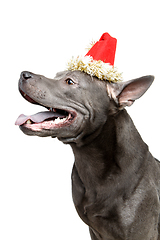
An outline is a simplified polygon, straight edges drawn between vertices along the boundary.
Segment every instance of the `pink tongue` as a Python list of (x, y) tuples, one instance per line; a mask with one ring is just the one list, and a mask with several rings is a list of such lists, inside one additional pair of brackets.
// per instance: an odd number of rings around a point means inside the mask
[(47, 119), (52, 118), (56, 118), (60, 117), (62, 118), (66, 117), (61, 114), (55, 112), (45, 111), (44, 112), (40, 112), (36, 114), (29, 116), (27, 116), (23, 114), (21, 114), (18, 118), (15, 123), (15, 125), (20, 125), (24, 124), (27, 120), (31, 120), (36, 123), (38, 123), (42, 122)]

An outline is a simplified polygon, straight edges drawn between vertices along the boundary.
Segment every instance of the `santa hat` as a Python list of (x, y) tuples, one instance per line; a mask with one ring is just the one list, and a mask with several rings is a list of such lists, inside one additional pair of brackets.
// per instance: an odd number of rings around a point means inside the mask
[(117, 68), (114, 67), (114, 62), (116, 49), (117, 39), (112, 37), (107, 33), (105, 33), (101, 36), (100, 40), (95, 43), (85, 56), (79, 56), (76, 58), (72, 57), (72, 59), (68, 62), (68, 66), (67, 69), (72, 71), (77, 70), (79, 70), (96, 77), (101, 80), (105, 80), (111, 82), (115, 82), (122, 81), (122, 73), (118, 72)]

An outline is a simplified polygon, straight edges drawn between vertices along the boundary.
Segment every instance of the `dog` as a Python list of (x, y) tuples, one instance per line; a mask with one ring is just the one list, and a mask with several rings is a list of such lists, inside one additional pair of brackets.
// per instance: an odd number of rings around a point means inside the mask
[(80, 217), (89, 227), (91, 238), (93, 240), (160, 240), (160, 226), (159, 222), (160, 206), (160, 163), (150, 153), (147, 145), (143, 141), (128, 113), (124, 107), (130, 106), (147, 91), (155, 78), (149, 75), (124, 82), (114, 83), (99, 80), (95, 77), (80, 71), (65, 71), (57, 73), (54, 79), (51, 79), (25, 71), (21, 73), (19, 84), (19, 90), (22, 96), (28, 101), (33, 104), (37, 104), (45, 107), (46, 111), (29, 116), (24, 115), (20, 115), (16, 123), (25, 134), (43, 137), (49, 136), (56, 137), (65, 144), (70, 144), (74, 154), (75, 158), (72, 174), (72, 194), (75, 207)]

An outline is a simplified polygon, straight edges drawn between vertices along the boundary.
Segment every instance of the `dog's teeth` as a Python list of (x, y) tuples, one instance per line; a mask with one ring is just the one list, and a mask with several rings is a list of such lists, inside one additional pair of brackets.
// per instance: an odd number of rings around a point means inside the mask
[(58, 118), (54, 120), (55, 124), (58, 124), (63, 122), (68, 118), (64, 118), (60, 119), (58, 116)]
[(61, 122), (59, 121), (61, 121), (59, 117), (57, 118), (56, 118), (54, 122), (57, 124)]
[(32, 123), (30, 119), (28, 119), (26, 123), (29, 124), (31, 124)]

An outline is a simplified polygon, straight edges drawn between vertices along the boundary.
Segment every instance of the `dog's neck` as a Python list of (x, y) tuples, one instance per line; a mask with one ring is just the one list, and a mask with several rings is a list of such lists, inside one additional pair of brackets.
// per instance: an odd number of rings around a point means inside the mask
[[(71, 144), (75, 157), (75, 165), (81, 179), (88, 187), (93, 184), (94, 185), (98, 184), (102, 181), (106, 181), (106, 177), (110, 178), (120, 172), (128, 171), (131, 175), (132, 171), (136, 172), (139, 168), (144, 162), (145, 157), (148, 152), (148, 148), (141, 138), (132, 121), (126, 110), (123, 110), (114, 116), (110, 116), (101, 130), (98, 136), (91, 141), (91, 134), (90, 137), (90, 143), (77, 148), (76, 144)], [(134, 166), (134, 169), (131, 168)]]

